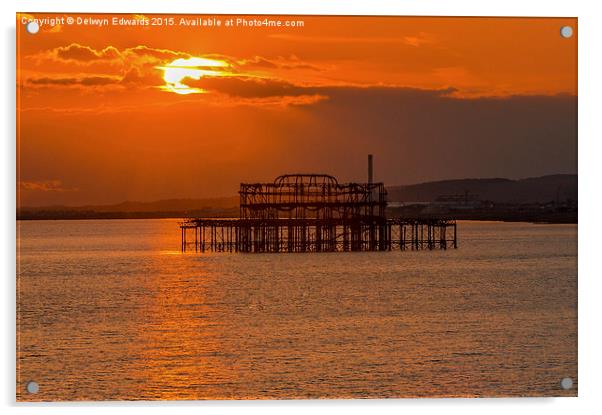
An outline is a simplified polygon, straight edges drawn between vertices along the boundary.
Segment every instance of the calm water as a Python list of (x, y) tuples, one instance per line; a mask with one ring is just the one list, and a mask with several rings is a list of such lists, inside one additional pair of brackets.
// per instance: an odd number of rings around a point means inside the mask
[[(99, 221), (19, 221), (17, 399), (40, 400), (330, 398), (447, 396), (577, 395), (577, 225), (460, 222), (458, 250), (425, 252), (286, 254), (180, 254), (180, 232), (175, 220), (107, 220)], [(575, 388), (566, 392), (558, 386), (562, 377), (573, 377)], [(39, 382), (40, 392), (33, 396), (24, 391), (28, 380)]]

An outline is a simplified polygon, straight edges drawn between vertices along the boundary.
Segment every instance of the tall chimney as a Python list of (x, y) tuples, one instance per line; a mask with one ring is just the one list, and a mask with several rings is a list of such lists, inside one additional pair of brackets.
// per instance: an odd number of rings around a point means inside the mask
[(371, 184), (373, 183), (373, 156), (374, 155), (370, 154), (368, 156), (368, 183)]

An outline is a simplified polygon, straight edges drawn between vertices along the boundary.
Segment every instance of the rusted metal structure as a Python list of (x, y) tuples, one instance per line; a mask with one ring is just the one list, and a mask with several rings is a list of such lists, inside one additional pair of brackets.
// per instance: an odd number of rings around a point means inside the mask
[[(181, 223), (182, 241), (182, 252), (192, 247), (196, 252), (215, 251), (253, 253), (272, 252), (327, 252), (350, 251), (389, 251), (393, 249), (444, 249), (457, 247), (456, 223), (452, 220), (440, 219), (407, 219), (386, 217), (387, 194), (383, 183), (340, 183), (332, 176), (324, 174), (287, 174), (277, 178), (271, 183), (241, 183), (240, 188), (240, 217), (235, 219), (188, 219)], [(194, 230), (194, 240), (190, 240), (187, 234)]]

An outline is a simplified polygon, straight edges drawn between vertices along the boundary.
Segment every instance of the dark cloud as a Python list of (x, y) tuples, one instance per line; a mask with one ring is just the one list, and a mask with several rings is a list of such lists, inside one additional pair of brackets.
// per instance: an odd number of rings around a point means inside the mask
[[(294, 129), (295, 157), (315, 165), (332, 166), (341, 176), (363, 179), (365, 154), (374, 153), (376, 161), (376, 172), (379, 179), (391, 184), (407, 184), (431, 180), (474, 177), (504, 177), (519, 178), (552, 174), (577, 172), (577, 97), (568, 95), (546, 96), (513, 96), (502, 98), (460, 98), (449, 95), (455, 90), (426, 90), (391, 88), (324, 88), (321, 93), (330, 97), (302, 110), (312, 116)], [(350, 160), (361, 162), (359, 167)]]
[(204, 89), (210, 92), (222, 93), (233, 97), (250, 98), (283, 97), (288, 96), (292, 97), (304, 95), (318, 95), (344, 94), (346, 90), (359, 94), (363, 92), (372, 93), (379, 91), (384, 94), (391, 93), (396, 94), (402, 92), (408, 95), (415, 94), (421, 96), (445, 96), (458, 91), (454, 88), (431, 90), (425, 90), (409, 88), (391, 87), (365, 87), (343, 86), (305, 86), (279, 79), (238, 76), (223, 76), (209, 77), (205, 76), (197, 80), (186, 78), (181, 82), (191, 87)]
[(118, 78), (105, 76), (87, 76), (89, 77), (73, 78), (52, 78), (46, 77), (29, 79), (28, 82), (33, 85), (38, 86), (73, 86), (77, 85), (86, 86), (101, 86), (120, 83), (122, 81)]
[(144, 71), (139, 68), (134, 67), (126, 71), (121, 80), (121, 83), (135, 86), (148, 87), (153, 87), (164, 83), (161, 72), (155, 71), (150, 72), (148, 71)]
[(222, 76), (224, 77), (205, 77), (195, 80), (186, 77), (182, 82), (191, 87), (202, 88), (208, 91), (220, 93), (235, 97), (248, 98), (255, 98), (278, 97), (308, 95), (315, 94), (319, 88), (299, 86), (286, 81), (260, 78)]
[(43, 77), (41, 78), (33, 78), (28, 80), (29, 83), (33, 85), (51, 85), (68, 86), (77, 84), (78, 79), (72, 78), (55, 78)]
[(110, 77), (96, 76), (92, 76), (90, 77), (86, 77), (79, 79), (79, 83), (84, 86), (100, 86), (118, 83), (121, 80), (114, 78)]
[[(372, 153), (376, 156), (379, 179), (391, 184), (409, 184), (423, 181), (473, 177), (501, 177), (520, 178), (550, 174), (577, 172), (577, 97), (569, 95), (552, 95), (464, 98), (456, 96), (456, 88), (431, 90), (393, 87), (320, 87), (295, 85), (284, 81), (234, 78), (206, 78), (198, 81), (198, 86), (217, 93), (227, 94), (233, 98), (283, 100), (288, 97), (321, 96), (326, 99), (315, 100), (297, 109), (306, 115), (301, 123), (291, 123), (279, 139), (289, 144), (276, 157), (287, 171), (307, 171), (307, 166), (313, 166), (311, 170), (329, 172), (355, 181), (364, 179), (365, 154)], [(282, 121), (275, 119), (267, 121), (258, 113), (257, 120), (264, 125), (281, 125)], [(257, 165), (256, 169), (260, 172), (267, 167)]]

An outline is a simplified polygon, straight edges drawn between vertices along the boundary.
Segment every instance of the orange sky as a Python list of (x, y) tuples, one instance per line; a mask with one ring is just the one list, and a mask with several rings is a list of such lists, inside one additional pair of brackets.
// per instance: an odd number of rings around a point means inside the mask
[[(284, 172), (317, 171), (334, 174), (342, 180), (364, 180), (364, 163), (367, 152), (375, 153), (377, 179), (393, 184), (461, 177), (511, 177), (576, 172), (577, 19), (527, 18), (269, 17), (274, 20), (304, 20), (303, 28), (224, 27), (226, 21), (237, 16), (215, 16), (223, 22), (220, 28), (178, 26), (181, 20), (196, 16), (174, 15), (174, 26), (125, 27), (121, 26), (44, 25), (36, 36), (26, 33), (20, 19), (52, 17), (135, 18), (131, 15), (22, 15), (18, 16), (18, 184), (20, 205), (114, 203), (119, 201), (234, 195), (240, 181), (268, 180)], [(566, 40), (558, 34), (561, 26), (572, 25), (576, 35)]]

